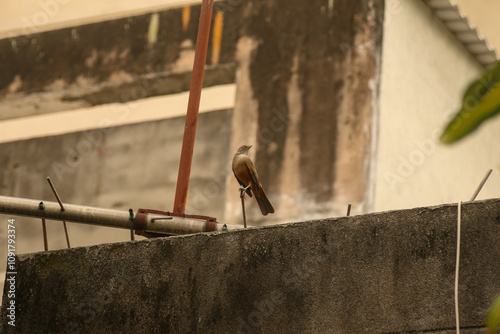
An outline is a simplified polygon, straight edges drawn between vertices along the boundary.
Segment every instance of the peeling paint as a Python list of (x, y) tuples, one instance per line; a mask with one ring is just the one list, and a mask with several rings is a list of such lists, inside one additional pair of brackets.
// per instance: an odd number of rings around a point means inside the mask
[(152, 47), (157, 41), (158, 40), (159, 22), (159, 13), (155, 13), (151, 15), (151, 16), (148, 29), (148, 47)]
[(75, 29), (71, 29), (71, 38), (75, 40), (78, 40), (79, 38), (79, 34), (77, 30), (78, 29), (73, 28)]
[(8, 88), (9, 93), (13, 93), (19, 90), (19, 89), (22, 85), (22, 80), (20, 75), (16, 75), (11, 83)]
[(118, 70), (118, 71), (111, 73), (109, 80), (112, 81), (130, 81), (134, 78), (130, 74), (123, 70)]
[(76, 83), (79, 85), (89, 85), (95, 83), (95, 79), (91, 78), (92, 77), (87, 77), (84, 75), (79, 75), (76, 79)]
[(103, 65), (104, 64), (109, 64), (114, 62), (118, 57), (118, 53), (116, 49), (113, 49), (105, 55), (103, 55), (101, 59)]
[(93, 67), (96, 63), (98, 56), (97, 50), (94, 48), (93, 50), (92, 48), (91, 55), (87, 58), (85, 60), (85, 65), (88, 67)]
[(62, 79), (59, 79), (55, 80), (51, 83), (47, 85), (47, 89), (52, 90), (58, 90), (64, 88), (67, 84), (68, 83), (64, 80)]
[(15, 53), (18, 53), (19, 51), (19, 49), (17, 45), (17, 40), (13, 38), (12, 40), (11, 38), (11, 46)]
[(184, 68), (192, 68), (194, 61), (195, 52), (194, 48), (193, 43), (190, 39), (185, 39), (181, 44), (181, 50), (178, 58), (173, 67)]
[(187, 31), (190, 20), (191, 14), (191, 6), (187, 6), (183, 8), (182, 13), (182, 31), (185, 33)]
[(215, 16), (213, 29), (212, 40), (212, 57), (211, 61), (212, 65), (215, 65), (219, 63), (219, 62), (221, 43), (223, 32), (223, 24), (224, 16), (222, 11), (217, 11), (216, 15)]
[[(27, 36), (0, 39), (0, 50), (2, 50), (2, 76), (0, 76), (0, 95), (3, 99), (9, 92), (8, 88), (16, 75), (20, 75), (23, 81), (20, 93), (28, 94), (46, 92), (54, 80), (64, 80), (67, 84), (67, 89), (81, 89), (75, 86), (77, 77), (81, 75), (88, 77), (105, 86), (110, 75), (117, 70), (122, 69), (134, 76), (140, 76), (146, 73), (170, 71), (176, 67), (176, 63), (183, 64), (183, 69), (192, 67), (192, 56), (197, 34), (197, 20), (192, 19), (200, 15), (201, 6), (194, 5), (189, 7), (172, 8), (154, 13), (143, 14), (43, 32)], [(233, 62), (236, 42), (240, 34), (238, 28), (227, 31), (223, 29), (217, 64)], [(224, 26), (233, 26), (241, 24), (241, 11), (244, 6), (237, 6), (231, 9), (230, 15), (224, 16)], [(212, 53), (207, 54), (207, 65), (212, 62)], [(210, 48), (213, 41), (211, 37)]]

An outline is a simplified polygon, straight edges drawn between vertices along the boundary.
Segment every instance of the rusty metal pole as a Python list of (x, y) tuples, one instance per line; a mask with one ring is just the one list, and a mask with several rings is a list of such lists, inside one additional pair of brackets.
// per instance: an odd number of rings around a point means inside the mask
[(191, 166), (200, 101), (204, 72), (212, 15), (214, 0), (203, 0), (202, 4), (195, 53), (188, 105), (184, 133), (175, 198), (173, 212), (182, 215), (185, 211)]

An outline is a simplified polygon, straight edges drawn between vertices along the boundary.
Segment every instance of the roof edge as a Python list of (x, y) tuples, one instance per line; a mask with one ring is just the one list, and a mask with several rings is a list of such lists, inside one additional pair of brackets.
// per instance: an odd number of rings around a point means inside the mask
[(475, 26), (470, 23), (468, 18), (460, 12), (458, 5), (454, 1), (446, 0), (423, 0), (423, 1), (465, 47), (476, 59), (480, 64), (487, 68), (491, 66), (498, 60), (498, 56), (496, 50), (490, 46), (486, 38), (479, 34)]

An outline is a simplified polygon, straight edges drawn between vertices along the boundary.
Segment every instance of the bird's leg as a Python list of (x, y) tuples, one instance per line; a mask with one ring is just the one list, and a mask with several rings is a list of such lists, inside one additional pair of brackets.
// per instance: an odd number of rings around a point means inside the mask
[(242, 210), (243, 216), (244, 228), (247, 228), (246, 219), (245, 207), (245, 203), (244, 199), (246, 190), (251, 186), (249, 185), (246, 187), (240, 186), (240, 196), (242, 204)]
[(247, 187), (240, 186), (240, 197), (242, 197), (243, 198), (245, 194), (245, 193), (250, 186), (250, 185), (246, 186)]

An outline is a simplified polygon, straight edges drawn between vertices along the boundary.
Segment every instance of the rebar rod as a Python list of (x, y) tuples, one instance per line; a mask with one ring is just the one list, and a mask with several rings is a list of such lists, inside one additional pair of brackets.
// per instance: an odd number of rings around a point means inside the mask
[(470, 201), (474, 201), (484, 185), (492, 172), (492, 169), (489, 169), (477, 188), (471, 198)]
[(46, 221), (43, 217), (42, 220), (42, 228), (43, 234), (44, 246), (44, 250), (47, 251), (48, 251), (48, 239), (46, 225)]
[[(46, 178), (57, 200), (60, 206), (62, 212), (63, 211), (65, 210), (61, 200), (57, 191), (50, 178), (51, 177), (48, 177)], [(69, 248), (71, 248), (69, 238), (66, 222), (64, 220), (62, 221), (66, 239), (68, 249)]]

